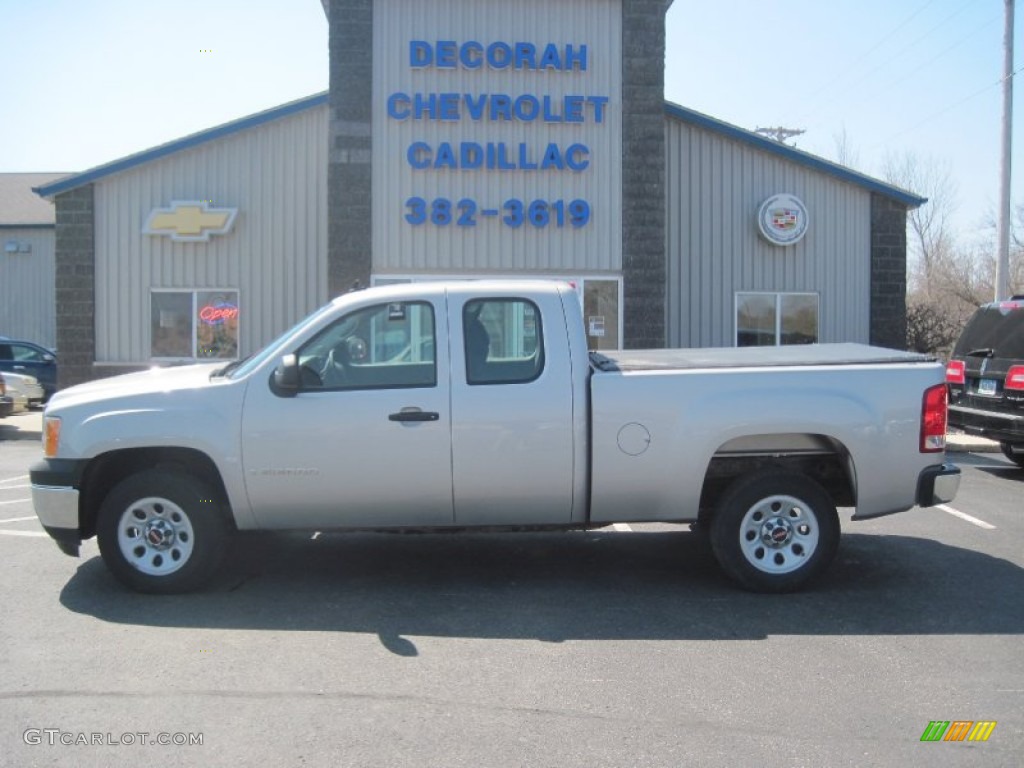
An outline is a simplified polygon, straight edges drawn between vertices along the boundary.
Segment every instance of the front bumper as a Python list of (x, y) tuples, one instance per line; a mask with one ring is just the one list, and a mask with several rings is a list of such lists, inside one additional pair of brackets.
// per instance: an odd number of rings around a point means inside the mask
[(43, 527), (64, 553), (73, 556), (78, 556), (82, 538), (79, 519), (79, 490), (75, 487), (80, 481), (82, 464), (69, 460), (46, 459), (33, 465), (30, 470), (31, 490), (35, 512)]
[(926, 468), (919, 474), (917, 497), (917, 505), (924, 507), (928, 507), (951, 502), (955, 497), (959, 488), (961, 473), (960, 468), (952, 464), (945, 464)]

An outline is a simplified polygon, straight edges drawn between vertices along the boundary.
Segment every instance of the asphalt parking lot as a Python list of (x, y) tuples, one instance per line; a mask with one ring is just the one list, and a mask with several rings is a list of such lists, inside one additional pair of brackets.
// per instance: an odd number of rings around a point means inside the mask
[[(996, 454), (951, 453), (965, 471), (960, 494), (953, 504), (845, 526), (838, 560), (816, 589), (792, 596), (757, 596), (735, 590), (720, 573), (700, 536), (672, 526), (640, 526), (588, 533), (437, 536), (391, 535), (249, 535), (236, 542), (220, 577), (203, 593), (161, 598), (128, 593), (105, 571), (93, 540), (84, 545), (81, 559), (67, 558), (41, 531), (30, 507), (27, 468), (39, 453), (39, 413), (0, 421), (0, 723), (0, 765), (155, 765), (506, 766), (712, 766), (1019, 765), (1024, 749), (1024, 473)], [(996, 721), (987, 742), (921, 742), (923, 731), (934, 721)]]

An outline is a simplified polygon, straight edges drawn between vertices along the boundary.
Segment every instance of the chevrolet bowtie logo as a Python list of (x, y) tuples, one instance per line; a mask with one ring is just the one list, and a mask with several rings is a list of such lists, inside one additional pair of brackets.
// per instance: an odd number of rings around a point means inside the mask
[(237, 213), (237, 208), (210, 208), (206, 201), (172, 201), (169, 208), (156, 208), (149, 214), (142, 232), (152, 235), (169, 235), (173, 241), (198, 242), (208, 242), (211, 235), (225, 234), (230, 231)]

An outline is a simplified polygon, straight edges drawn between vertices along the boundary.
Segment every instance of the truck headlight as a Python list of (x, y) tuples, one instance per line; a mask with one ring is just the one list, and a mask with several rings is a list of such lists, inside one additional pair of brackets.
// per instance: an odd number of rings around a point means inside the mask
[(44, 418), (43, 435), (43, 444), (44, 456), (49, 457), (56, 457), (58, 450), (59, 440), (61, 425), (61, 419), (58, 417), (47, 416)]

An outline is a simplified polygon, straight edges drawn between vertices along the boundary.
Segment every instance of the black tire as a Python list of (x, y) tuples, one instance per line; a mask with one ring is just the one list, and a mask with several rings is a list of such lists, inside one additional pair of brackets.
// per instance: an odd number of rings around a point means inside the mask
[(116, 578), (131, 589), (144, 593), (171, 594), (192, 591), (206, 583), (220, 565), (230, 527), (226, 523), (224, 504), (210, 484), (183, 471), (150, 469), (130, 476), (117, 485), (102, 503), (98, 514), (97, 531), (100, 552), (107, 566)]
[(999, 444), (1003, 453), (1008, 459), (1019, 467), (1024, 468), (1024, 445), (1017, 444), (1016, 447), (1019, 452), (1015, 454), (1012, 452), (1013, 444), (1004, 441)]
[(801, 473), (783, 470), (762, 470), (735, 480), (724, 492), (717, 503), (711, 523), (711, 544), (717, 560), (726, 574), (746, 589), (757, 592), (776, 593), (795, 591), (823, 572), (833, 560), (838, 549), (840, 526), (836, 508), (827, 492), (815, 481)]

